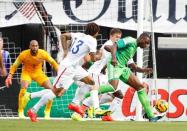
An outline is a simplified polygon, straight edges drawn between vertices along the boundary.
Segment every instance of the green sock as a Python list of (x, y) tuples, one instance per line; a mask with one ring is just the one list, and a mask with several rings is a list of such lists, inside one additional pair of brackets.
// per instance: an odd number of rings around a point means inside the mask
[[(114, 88), (110, 85), (109, 84), (107, 85), (101, 85), (98, 90), (99, 95), (100, 94), (103, 94), (109, 92), (114, 92)], [(88, 94), (85, 94), (84, 98), (86, 98), (90, 96), (90, 93), (86, 93)]]
[(154, 117), (154, 116), (150, 103), (149, 99), (146, 93), (145, 89), (142, 89), (137, 92), (138, 93), (138, 97), (146, 113), (149, 119), (150, 118)]

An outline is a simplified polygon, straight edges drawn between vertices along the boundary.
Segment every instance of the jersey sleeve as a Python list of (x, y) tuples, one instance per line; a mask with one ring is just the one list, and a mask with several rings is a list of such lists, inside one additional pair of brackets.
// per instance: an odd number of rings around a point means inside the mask
[(132, 37), (126, 37), (125, 39), (126, 43), (131, 44), (136, 44), (136, 39)]
[(56, 61), (46, 52), (44, 50), (45, 54), (44, 52), (45, 56), (45, 60), (52, 65), (52, 66), (57, 72), (58, 69), (58, 65)]
[(24, 56), (24, 54), (22, 52), (17, 58), (13, 64), (10, 68), (10, 69), (9, 73), (13, 75), (15, 72), (18, 66), (22, 63), (22, 59)]
[(97, 42), (95, 38), (92, 39), (91, 38), (88, 44), (89, 48), (90, 48), (90, 52), (96, 52), (97, 50)]
[(117, 46), (119, 49), (122, 48), (126, 47), (126, 45), (131, 44), (135, 44), (136, 43), (136, 39), (132, 37), (126, 37), (117, 41)]

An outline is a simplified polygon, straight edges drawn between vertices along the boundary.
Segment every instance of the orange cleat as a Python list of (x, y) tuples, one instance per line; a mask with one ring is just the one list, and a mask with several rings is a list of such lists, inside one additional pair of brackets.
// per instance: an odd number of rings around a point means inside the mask
[(80, 106), (70, 103), (68, 106), (68, 109), (77, 113), (81, 115), (82, 116), (83, 116), (85, 112), (84, 111)]
[(38, 121), (37, 118), (37, 114), (35, 114), (30, 108), (27, 113), (28, 117), (29, 116), (31, 121), (33, 122), (37, 122)]
[(114, 121), (112, 117), (109, 115), (104, 116), (102, 117), (102, 121)]

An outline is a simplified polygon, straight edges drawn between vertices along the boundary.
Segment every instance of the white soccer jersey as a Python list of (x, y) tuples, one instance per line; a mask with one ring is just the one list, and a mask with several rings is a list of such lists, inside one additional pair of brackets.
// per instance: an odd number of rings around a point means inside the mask
[(108, 60), (111, 55), (111, 53), (105, 50), (104, 47), (106, 45), (113, 45), (113, 42), (110, 40), (109, 40), (105, 42), (101, 48), (102, 50), (102, 55), (101, 60), (94, 62), (94, 64), (89, 68), (88, 72), (91, 73), (98, 74), (96, 75), (100, 74), (100, 73), (103, 68), (107, 63)]
[(89, 35), (87, 35), (83, 33), (71, 33), (72, 41), (72, 43), (68, 53), (66, 57), (61, 63), (66, 67), (73, 65), (75, 65), (79, 64), (80, 60), (83, 59), (84, 56), (91, 52), (96, 52), (97, 43), (96, 39)]

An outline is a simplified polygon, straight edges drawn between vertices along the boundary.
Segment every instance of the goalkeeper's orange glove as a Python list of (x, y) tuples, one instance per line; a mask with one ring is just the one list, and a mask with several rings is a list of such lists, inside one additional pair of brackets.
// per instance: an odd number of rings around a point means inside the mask
[(12, 74), (9, 74), (5, 81), (6, 87), (9, 87), (12, 83)]

